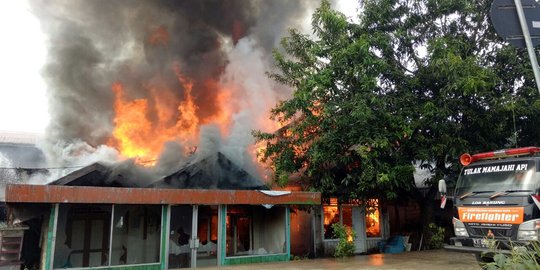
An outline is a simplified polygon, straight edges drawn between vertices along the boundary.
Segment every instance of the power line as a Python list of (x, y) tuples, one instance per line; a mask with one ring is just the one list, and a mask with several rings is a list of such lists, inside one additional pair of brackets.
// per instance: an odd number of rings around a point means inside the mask
[[(55, 167), (41, 167), (37, 168), (23, 167), (0, 167), (0, 170), (21, 169), (34, 170), (45, 170), (62, 169), (81, 168), (88, 166), (89, 165), (81, 165), (79, 166), (75, 166)], [(154, 163), (158, 161), (158, 159), (154, 159), (150, 160), (137, 160), (136, 163), (143, 164), (145, 164)]]
[[(0, 170), (20, 169), (35, 170), (45, 170), (62, 169), (81, 168), (89, 166), (91, 164), (86, 164), (88, 165), (71, 166), (55, 167), (37, 167), (39, 168), (33, 167), (35, 168), (29, 167), (0, 167)], [(145, 164), (151, 164), (155, 163), (159, 160), (158, 159), (140, 160), (137, 158), (133, 158), (130, 160), (134, 160), (137, 164), (145, 166)]]
[(37, 168), (19, 167), (0, 167), (0, 169), (5, 170), (19, 169), (34, 170), (44, 170), (61, 169), (79, 168), (87, 167), (85, 166), (67, 166), (63, 167), (43, 167)]

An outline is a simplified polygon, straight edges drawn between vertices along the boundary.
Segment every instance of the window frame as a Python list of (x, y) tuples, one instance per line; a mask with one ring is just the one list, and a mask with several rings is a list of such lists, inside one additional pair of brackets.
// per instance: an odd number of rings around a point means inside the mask
[[(339, 239), (335, 238), (326, 238), (325, 234), (324, 207), (338, 207), (339, 224), (343, 224), (343, 207), (351, 207), (353, 209), (356, 207), (363, 208), (363, 221), (364, 229), (363, 227), (364, 232), (367, 232), (367, 224), (366, 220), (368, 216), (367, 211), (367, 205), (360, 205), (347, 203), (343, 204), (344, 203), (338, 203), (336, 198), (330, 198), (329, 203), (322, 204), (321, 211), (321, 231), (323, 241), (335, 241)], [(365, 234), (365, 239), (373, 239), (382, 238), (384, 234), (383, 229), (383, 221), (382, 208), (379, 202), (378, 202), (376, 207), (379, 214), (379, 236), (369, 236)], [(354, 228), (355, 221), (353, 217), (352, 210), (351, 212), (351, 219), (352, 221), (351, 228), (355, 229)], [(379, 199), (371, 199), (379, 201)]]
[(326, 238), (325, 235), (325, 230), (324, 225), (325, 227), (324, 216), (324, 208), (327, 207), (337, 207), (338, 208), (339, 224), (343, 224), (343, 207), (351, 207), (351, 224), (351, 228), (353, 228), (354, 221), (353, 218), (352, 209), (357, 205), (349, 204), (343, 204), (337, 203), (337, 201), (332, 198), (329, 204), (323, 204), (321, 208), (321, 223), (322, 237), (324, 241), (334, 241), (339, 239), (337, 238)]

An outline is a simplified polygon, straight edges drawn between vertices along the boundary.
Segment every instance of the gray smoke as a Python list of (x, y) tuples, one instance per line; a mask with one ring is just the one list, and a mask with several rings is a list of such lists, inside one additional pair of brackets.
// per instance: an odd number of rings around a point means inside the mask
[[(181, 165), (185, 164), (190, 154), (187, 152), (185, 147), (177, 142), (166, 142), (156, 164), (155, 169), (159, 175), (168, 175), (179, 169)], [(192, 149), (193, 152), (196, 149)]]
[[(72, 0), (42, 1), (30, 1), (33, 11), (40, 20), (43, 30), (48, 37), (48, 59), (43, 73), (48, 86), (48, 96), (51, 120), (46, 135), (46, 141), (42, 146), (51, 165), (60, 166), (85, 163), (82, 153), (96, 150), (88, 164), (102, 157), (108, 161), (119, 157), (114, 151), (101, 149), (111, 140), (114, 114), (113, 108), (114, 96), (111, 86), (116, 82), (122, 82), (128, 99), (148, 98), (150, 108), (147, 117), (154, 120), (159, 116), (154, 100), (150, 98), (152, 91), (163, 91), (170, 98), (165, 105), (176, 109), (184, 97), (184, 90), (178, 79), (173, 67), (177, 67), (193, 81), (193, 94), (197, 108), (197, 115), (203, 124), (211, 124), (210, 119), (219, 112), (216, 100), (220, 84), (238, 88), (232, 134), (210, 136), (227, 145), (219, 147), (242, 167), (254, 167), (244, 153), (252, 140), (249, 134), (252, 129), (262, 127), (254, 126), (254, 121), (264, 116), (275, 103), (289, 94), (288, 90), (271, 82), (264, 73), (271, 68), (271, 50), (277, 46), (281, 37), (285, 36), (288, 28), (300, 26), (317, 5), (319, 1), (261, 0), (146, 1), (95, 0), (91, 1)], [(158, 171), (165, 171), (186, 160), (188, 154), (176, 142), (165, 146), (158, 165)], [(204, 136), (220, 130), (208, 129)], [(177, 115), (172, 115), (170, 124), (174, 124)]]

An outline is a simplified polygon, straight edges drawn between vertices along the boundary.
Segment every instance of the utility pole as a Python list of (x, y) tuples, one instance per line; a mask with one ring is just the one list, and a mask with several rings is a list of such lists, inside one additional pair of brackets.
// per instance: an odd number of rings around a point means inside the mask
[(536, 55), (527, 23), (523, 9), (522, 5), (521, 0), (514, 0), (519, 20), (523, 35), (526, 45), (528, 53), (531, 63), (537, 87), (540, 95), (540, 72)]

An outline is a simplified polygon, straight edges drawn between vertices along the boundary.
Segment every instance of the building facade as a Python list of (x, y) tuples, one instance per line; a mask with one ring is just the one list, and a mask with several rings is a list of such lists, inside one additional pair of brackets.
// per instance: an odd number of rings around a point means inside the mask
[(8, 185), (6, 189), (6, 202), (11, 213), (10, 218), (13, 222), (25, 220), (27, 224), (37, 224), (29, 230), (41, 230), (40, 237), (24, 244), (28, 249), (39, 250), (41, 255), (39, 265), (40, 269), (69, 269), (78, 268), (101, 269), (171, 269), (193, 267), (230, 265), (244, 263), (283, 261), (289, 260), (291, 256), (290, 215), (291, 205), (318, 206), (321, 201), (320, 193), (306, 192), (240, 190), (200, 190), (178, 189), (90, 187), (39, 185)]

